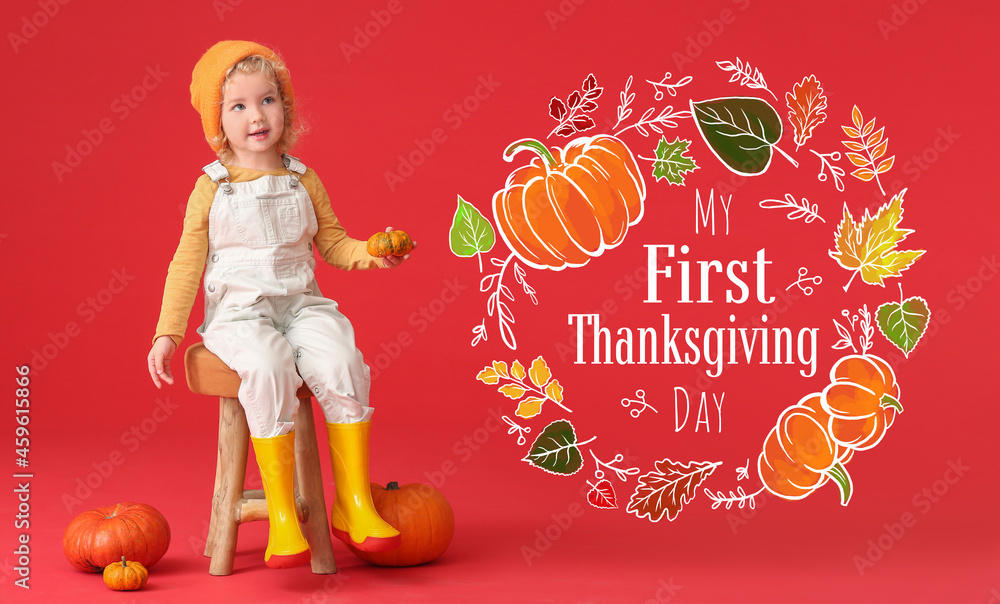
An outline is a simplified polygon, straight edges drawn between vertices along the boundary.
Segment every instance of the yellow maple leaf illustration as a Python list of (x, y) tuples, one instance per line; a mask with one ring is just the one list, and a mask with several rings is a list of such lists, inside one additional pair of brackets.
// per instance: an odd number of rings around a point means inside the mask
[(830, 255), (844, 268), (853, 272), (851, 278), (844, 287), (846, 292), (858, 273), (864, 282), (885, 287), (884, 278), (897, 277), (923, 254), (926, 250), (896, 250), (897, 245), (905, 239), (914, 230), (897, 228), (902, 219), (905, 188), (887, 204), (882, 205), (873, 217), (866, 209), (860, 224), (856, 223), (845, 203), (844, 216), (835, 235), (836, 250), (830, 250)]

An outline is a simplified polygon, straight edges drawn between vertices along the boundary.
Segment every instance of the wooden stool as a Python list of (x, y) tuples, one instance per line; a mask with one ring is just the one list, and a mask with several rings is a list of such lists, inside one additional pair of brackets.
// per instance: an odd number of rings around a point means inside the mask
[[(217, 463), (213, 502), (205, 555), (211, 558), (209, 572), (213, 575), (228, 575), (232, 573), (236, 549), (238, 528), (241, 523), (269, 519), (263, 490), (244, 490), (249, 444), (249, 431), (245, 413), (237, 398), (241, 381), (237, 373), (198, 342), (189, 347), (185, 354), (186, 381), (192, 392), (220, 397), (220, 413)], [(310, 548), (312, 571), (317, 574), (330, 574), (336, 572), (322, 482), (312, 405), (311, 392), (304, 385), (297, 393), (300, 402), (295, 417), (295, 487), (297, 512)]]

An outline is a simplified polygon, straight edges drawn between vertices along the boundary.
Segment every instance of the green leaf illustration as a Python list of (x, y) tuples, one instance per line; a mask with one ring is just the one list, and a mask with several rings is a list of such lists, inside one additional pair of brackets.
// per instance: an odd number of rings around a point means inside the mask
[[(449, 234), (451, 251), (459, 257), (469, 257), (490, 251), (495, 243), (495, 232), (492, 226), (476, 208), (458, 196), (458, 203)], [(479, 258), (480, 270), (482, 271), (482, 257)]]
[(765, 100), (749, 97), (725, 97), (697, 102), (691, 101), (692, 114), (704, 139), (717, 157), (734, 173), (747, 176), (761, 174), (768, 169), (772, 156), (771, 147), (777, 150), (797, 168), (798, 163), (776, 146), (782, 135), (782, 122), (776, 111)]
[(582, 443), (578, 443), (573, 426), (568, 420), (557, 420), (546, 426), (537, 438), (528, 453), (522, 460), (546, 471), (553, 474), (568, 476), (574, 474), (580, 470), (584, 461), (578, 447), (595, 439), (596, 437)]
[(676, 185), (684, 185), (683, 174), (694, 170), (698, 168), (693, 159), (684, 155), (688, 150), (691, 140), (682, 140), (678, 137), (672, 142), (668, 142), (666, 137), (661, 137), (656, 150), (656, 160), (653, 165), (653, 176), (658, 180), (665, 178), (670, 183)]
[(909, 352), (913, 350), (926, 330), (931, 313), (924, 298), (914, 296), (899, 302), (885, 303), (879, 306), (877, 312), (877, 323), (881, 333), (908, 357)]

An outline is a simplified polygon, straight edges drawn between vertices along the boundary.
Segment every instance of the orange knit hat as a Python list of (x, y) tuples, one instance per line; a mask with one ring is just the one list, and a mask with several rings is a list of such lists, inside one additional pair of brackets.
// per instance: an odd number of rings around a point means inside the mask
[[(216, 153), (221, 149), (210, 142), (220, 135), (221, 91), (226, 73), (234, 64), (250, 56), (258, 55), (266, 59), (282, 64), (284, 63), (274, 51), (257, 43), (246, 41), (222, 41), (209, 48), (195, 66), (192, 74), (191, 93), (191, 103), (201, 116), (204, 132)], [(287, 70), (278, 70), (282, 96), (289, 102), (294, 102), (294, 96)]]

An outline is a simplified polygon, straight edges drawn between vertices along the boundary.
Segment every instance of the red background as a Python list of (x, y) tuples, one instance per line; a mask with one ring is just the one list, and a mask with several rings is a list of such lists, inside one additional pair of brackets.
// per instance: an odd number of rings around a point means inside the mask
[[(986, 375), (995, 364), (996, 310), (995, 98), (994, 3), (844, 2), (820, 7), (798, 2), (528, 2), (500, 5), (406, 2), (348, 62), (342, 50), (388, 3), (177, 2), (116, 4), (17, 0), (3, 4), (7, 76), (5, 212), (0, 243), (6, 311), (1, 369), (12, 392), (16, 369), (53, 341), (63, 345), (31, 373), (30, 591), (15, 587), (14, 405), (3, 422), (10, 476), (0, 503), (0, 581), (5, 601), (324, 601), (666, 601), (671, 583), (675, 602), (838, 601), (999, 602), (995, 395)], [(341, 220), (358, 239), (389, 226), (407, 229), (420, 244), (411, 261), (391, 272), (347, 273), (320, 267), (320, 284), (352, 320), (375, 377), (372, 479), (437, 483), (453, 504), (458, 526), (451, 549), (433, 565), (387, 570), (365, 565), (336, 543), (340, 584), (302, 568), (278, 573), (264, 568), (265, 523), (242, 527), (234, 575), (211, 578), (200, 552), (209, 514), (217, 424), (217, 403), (187, 391), (179, 358), (173, 365), (179, 384), (157, 392), (143, 367), (185, 204), (200, 167), (213, 160), (189, 101), (189, 72), (203, 51), (220, 39), (253, 39), (279, 49), (291, 68), (299, 108), (312, 129), (293, 152), (321, 175)], [(636, 110), (720, 96), (762, 96), (785, 117), (783, 93), (813, 73), (829, 95), (828, 119), (797, 153), (788, 126), (781, 146), (801, 163), (797, 170), (782, 158), (733, 194), (729, 236), (693, 234), (694, 192), (731, 179), (687, 119), (666, 135), (692, 140), (690, 154), (699, 165), (682, 188), (647, 179), (646, 215), (619, 247), (578, 270), (527, 273), (539, 306), (516, 293), (517, 351), (504, 347), (490, 319), (490, 340), (471, 349), (472, 328), (487, 315), (475, 260), (454, 257), (446, 244), (458, 194), (492, 218), (489, 201), (513, 167), (500, 154), (515, 138), (544, 138), (556, 123), (546, 113), (551, 96), (565, 98), (591, 71), (605, 88), (596, 117), (613, 119), (618, 91), (633, 74)], [(840, 311), (897, 299), (900, 280), (906, 296), (923, 295), (935, 315), (929, 333), (906, 362), (894, 363), (906, 410), (879, 446), (851, 461), (855, 500), (843, 508), (830, 485), (797, 503), (768, 497), (756, 511), (713, 509), (702, 492), (671, 522), (651, 523), (623, 511), (636, 480), (615, 483), (621, 508), (597, 511), (580, 497), (595, 469), (589, 454), (579, 475), (555, 477), (519, 461), (525, 452), (489, 412), (513, 414), (514, 404), (473, 377), (490, 361), (545, 357), (564, 388), (571, 416), (550, 405), (529, 424), (535, 436), (551, 420), (567, 416), (603, 461), (627, 451), (627, 463), (648, 473), (658, 459), (724, 462), (704, 485), (719, 491), (760, 484), (751, 462), (750, 482), (736, 483), (735, 469), (755, 456), (782, 409), (825, 385)], [(818, 375), (803, 379), (795, 366), (732, 366), (707, 390), (726, 393), (721, 434), (712, 415), (711, 432), (673, 429), (672, 388), (695, 388), (699, 367), (573, 365), (555, 346), (569, 341), (566, 314), (597, 311), (609, 300), (611, 327), (656, 325), (664, 311), (680, 326), (724, 327), (731, 312), (741, 323), (776, 307), (745, 305), (642, 305), (643, 288), (628, 294), (615, 284), (645, 266), (644, 244), (689, 244), (693, 259), (747, 259), (766, 246), (769, 294), (781, 293), (802, 265), (825, 281), (780, 312), (774, 326), (820, 328)], [(903, 227), (916, 230), (901, 247), (928, 253), (884, 290), (856, 281), (845, 295), (848, 274), (827, 256), (844, 201), (857, 217), (877, 200), (877, 186), (847, 176), (844, 194), (816, 180), (818, 161), (808, 150), (837, 151), (854, 104), (885, 128), (896, 164), (883, 181), (908, 187)], [(79, 511), (128, 499), (153, 504), (171, 521), (173, 543), (142, 592), (112, 595), (96, 577), (74, 571), (60, 553), (62, 530)], [(740, 57), (761, 70), (781, 102), (733, 83), (713, 63)], [(794, 221), (756, 202), (791, 192), (818, 204), (826, 223)], [(392, 191), (385, 177), (439, 127), (447, 137)], [(666, 72), (695, 79), (676, 96), (654, 104), (648, 83)], [(107, 131), (68, 174), (52, 168), (104, 124)], [(618, 402), (639, 387), (658, 411), (633, 420)], [(892, 546), (862, 575), (855, 565), (879, 539)], [(524, 556), (546, 531), (558, 537), (537, 558)], [(64, 503), (88, 477), (96, 484), (77, 506)], [(126, 460), (105, 477), (94, 473), (117, 450)], [(626, 142), (648, 157), (655, 143), (630, 132)], [(470, 102), (482, 77), (498, 84), (485, 98)], [(159, 400), (175, 405), (163, 422), (152, 420)], [(466, 101), (474, 108), (457, 124), (450, 109)], [(184, 349), (201, 320), (199, 296)], [(889, 356), (893, 349), (877, 334), (875, 353)], [(916, 520), (900, 536), (896, 524), (909, 512)], [(328, 457), (323, 456), (328, 501), (333, 501)], [(145, 441), (131, 441), (127, 431), (146, 425)], [(949, 463), (969, 468), (950, 485)], [(128, 286), (108, 289), (118, 270)], [(136, 101), (125, 115), (122, 94)], [(501, 240), (491, 256), (505, 258)]]

